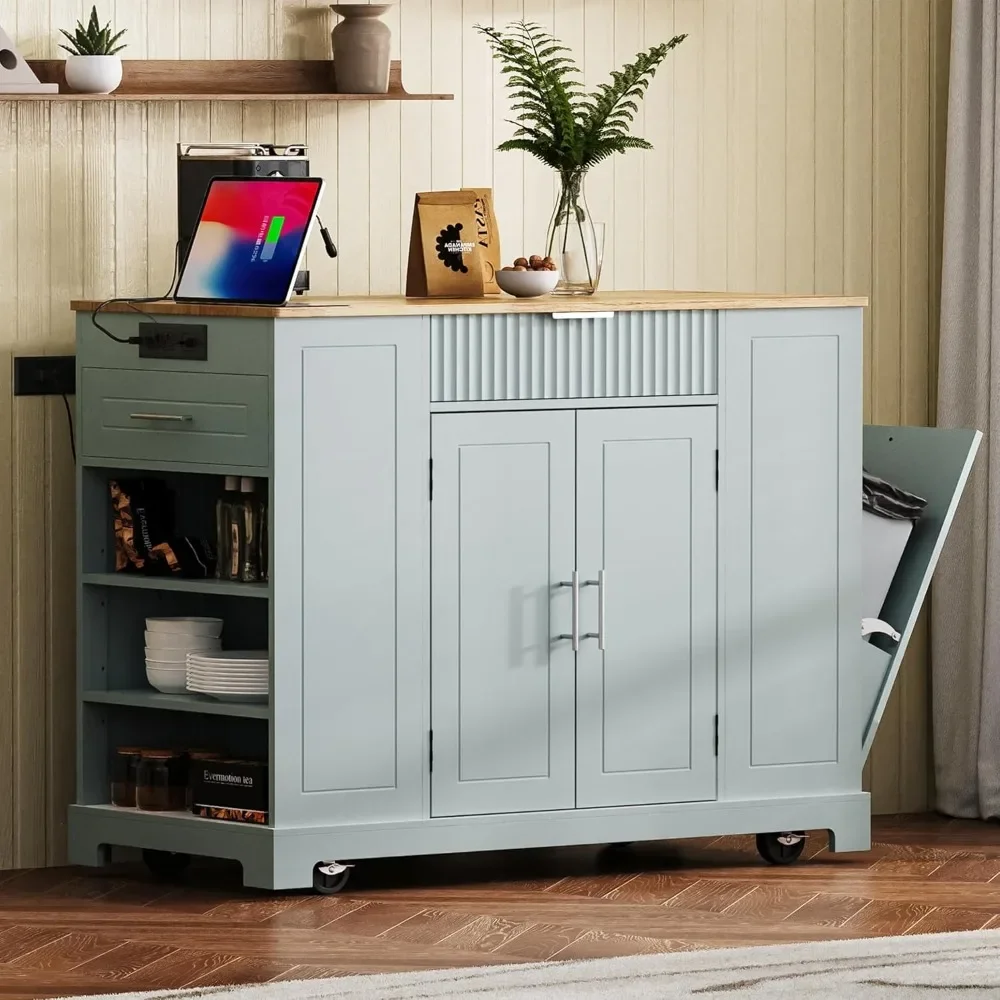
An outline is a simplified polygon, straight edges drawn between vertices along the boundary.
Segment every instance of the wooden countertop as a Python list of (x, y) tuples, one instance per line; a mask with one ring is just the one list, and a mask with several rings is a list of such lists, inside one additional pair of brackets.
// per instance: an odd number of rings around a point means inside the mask
[[(525, 299), (497, 295), (471, 299), (409, 299), (401, 296), (324, 298), (307, 296), (283, 307), (178, 303), (171, 300), (140, 304), (142, 312), (155, 314), (239, 318), (315, 318), (357, 316), (362, 317), (422, 315), (530, 313), (579, 313), (621, 311), (788, 308), (861, 307), (869, 305), (866, 297), (658, 291), (624, 292), (599, 293), (589, 297), (553, 296)], [(75, 312), (93, 312), (101, 300), (73, 300), (69, 306)], [(115, 303), (101, 311), (110, 313), (134, 312), (126, 303)]]

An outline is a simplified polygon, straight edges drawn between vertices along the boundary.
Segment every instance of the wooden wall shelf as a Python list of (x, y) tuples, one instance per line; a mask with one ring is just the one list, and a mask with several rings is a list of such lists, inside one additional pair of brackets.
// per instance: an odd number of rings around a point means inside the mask
[(36, 60), (28, 62), (42, 83), (58, 83), (61, 92), (45, 94), (0, 94), (0, 101), (287, 101), (408, 101), (453, 100), (452, 94), (409, 94), (403, 87), (400, 61), (391, 62), (389, 89), (387, 94), (341, 94), (333, 91), (333, 62), (325, 60), (123, 60), (123, 83), (115, 93), (108, 95), (77, 94), (67, 88), (63, 60)]

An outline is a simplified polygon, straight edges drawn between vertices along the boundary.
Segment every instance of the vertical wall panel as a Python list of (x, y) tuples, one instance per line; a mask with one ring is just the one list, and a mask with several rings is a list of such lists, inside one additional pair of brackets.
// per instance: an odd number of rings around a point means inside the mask
[[(669, 56), (667, 63), (659, 69), (660, 84), (651, 88), (645, 102), (644, 135), (655, 147), (641, 157), (645, 196), (642, 216), (642, 231), (636, 234), (641, 240), (642, 259), (640, 276), (644, 287), (674, 287), (674, 161), (675, 145), (671, 140), (674, 130), (675, 61)], [(661, 4), (645, 5), (645, 41), (653, 44), (674, 36), (674, 0), (665, 0)]]
[(816, 196), (815, 189), (815, 171), (811, 167), (816, 161), (815, 127), (818, 110), (816, 98), (816, 5), (815, 0), (796, 0), (788, 4), (785, 43), (786, 84), (785, 103), (786, 136), (785, 149), (785, 291), (793, 293), (810, 293), (814, 291), (816, 274), (814, 246)]
[[(902, 69), (901, 304), (900, 351), (901, 422), (905, 424), (926, 424), (929, 419), (931, 333), (929, 307), (933, 296), (926, 294), (931, 285), (930, 264), (931, 159), (928, 155), (932, 109), (930, 79), (930, 15), (934, 0), (915, 0), (914, 15), (902, 21)], [(911, 641), (914, 648), (909, 667), (900, 678), (898, 698), (900, 705), (899, 768), (899, 810), (904, 813), (928, 808), (928, 775), (919, 767), (903, 765), (905, 761), (923, 762), (929, 759), (930, 747), (927, 728), (909, 725), (909, 719), (926, 717), (929, 712), (929, 684), (923, 673), (912, 669), (912, 664), (927, 657), (928, 623), (926, 614), (921, 616)]]
[[(16, 334), (18, 301), (17, 262), (15, 254), (0, 254), (0, 329), (0, 475), (0, 649), (7, 651), (0, 659), (0, 866), (10, 868), (16, 863), (14, 836), (14, 800), (15, 790), (13, 733), (16, 714), (14, 700), (14, 653), (17, 630), (14, 614), (15, 583), (12, 570), (14, 553), (13, 453), (12, 446), (13, 413), (12, 404), (12, 368), (10, 360)], [(17, 224), (17, 105), (11, 102), (0, 102), (0, 205), (4, 206), (4, 225), (14, 229)]]
[[(388, 17), (407, 89), (455, 91), (456, 102), (355, 105), (328, 103), (0, 104), (0, 225), (18, 235), (17, 252), (0, 256), (0, 466), (0, 558), (0, 648), (14, 653), (0, 660), (0, 866), (61, 860), (63, 803), (71, 792), (72, 634), (71, 468), (62, 402), (10, 399), (10, 352), (63, 350), (72, 336), (69, 297), (164, 291), (174, 264), (176, 142), (253, 140), (309, 143), (314, 171), (329, 182), (322, 215), (344, 252), (334, 263), (315, 240), (308, 256), (315, 290), (395, 292), (403, 281), (414, 192), (493, 182), (505, 258), (540, 248), (554, 197), (554, 177), (543, 166), (494, 147), (513, 131), (504, 81), (472, 23), (506, 24), (523, 16), (551, 27), (577, 54), (590, 86), (641, 49), (686, 30), (691, 36), (656, 76), (636, 129), (656, 147), (595, 169), (588, 188), (594, 217), (610, 226), (605, 286), (842, 292), (873, 295), (866, 317), (864, 409), (869, 418), (921, 423), (934, 413), (950, 0), (404, 0)], [(325, 0), (117, 0), (106, 12), (128, 31), (129, 56), (155, 58), (326, 58), (333, 18)], [(875, 810), (920, 809), (928, 803), (926, 642), (922, 634), (910, 654), (870, 763)], [(90, 0), (0, 0), (0, 22), (30, 56), (60, 56), (55, 31), (84, 16)], [(481, 374), (500, 391), (530, 397), (542, 373), (507, 328), (496, 330), (492, 371)], [(562, 375), (579, 379), (581, 390), (600, 375), (583, 357)], [(628, 366), (605, 375), (632, 385)]]
[(815, 138), (814, 155), (814, 193), (815, 207), (814, 242), (815, 292), (837, 294), (844, 292), (845, 249), (845, 0), (823, 0), (815, 5), (815, 56), (813, 106)]
[[(871, 422), (894, 424), (901, 419), (901, 373), (902, 351), (901, 318), (902, 272), (901, 248), (902, 178), (902, 0), (879, 0), (874, 5), (873, 36), (874, 58), (873, 93), (874, 146), (873, 153), (873, 276), (871, 377), (873, 382)], [(903, 726), (899, 693), (890, 703), (880, 723), (871, 769), (871, 790), (891, 813), (900, 811), (899, 786), (901, 737)], [(926, 201), (930, 192), (923, 192)]]
[[(702, 144), (703, 132), (702, 104), (700, 90), (705, 54), (705, 37), (703, 27), (703, 3), (699, 0), (675, 0), (673, 34), (688, 34), (687, 40), (668, 57), (669, 63), (664, 74), (670, 80), (672, 75), (671, 97), (673, 104), (673, 136), (659, 131), (655, 117), (647, 113), (647, 130), (656, 132), (653, 142), (673, 149), (673, 183), (674, 229), (673, 286), (679, 288), (694, 288), (700, 285), (698, 245), (703, 231), (701, 191), (704, 173)], [(623, 288), (628, 280), (620, 280), (619, 285)], [(651, 34), (647, 42), (654, 42)]]

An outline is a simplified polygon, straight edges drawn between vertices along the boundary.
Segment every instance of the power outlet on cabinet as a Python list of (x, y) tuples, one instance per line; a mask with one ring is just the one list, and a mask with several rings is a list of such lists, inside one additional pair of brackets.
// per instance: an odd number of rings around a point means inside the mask
[(13, 371), (13, 396), (62, 395), (75, 395), (75, 357), (71, 355), (61, 356), (49, 355), (47, 356), (15, 356)]
[(149, 359), (193, 361), (207, 361), (207, 325), (199, 324), (173, 324), (158, 322), (141, 322), (139, 326), (139, 357)]

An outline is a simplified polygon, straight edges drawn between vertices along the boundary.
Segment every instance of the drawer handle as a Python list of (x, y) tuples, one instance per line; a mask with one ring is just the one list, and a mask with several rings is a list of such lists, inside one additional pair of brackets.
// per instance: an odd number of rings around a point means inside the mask
[(170, 414), (144, 413), (132, 413), (129, 415), (131, 420), (153, 421), (170, 422), (189, 422), (193, 419), (190, 415)]
[(571, 320), (584, 318), (598, 320), (610, 320), (615, 318), (616, 312), (591, 312), (581, 311), (579, 312), (555, 312), (551, 314), (554, 320)]
[(597, 580), (585, 580), (582, 586), (595, 586), (599, 587), (598, 596), (598, 629), (596, 633), (589, 632), (582, 635), (582, 639), (597, 639), (599, 650), (603, 652), (606, 648), (605, 643), (605, 586), (606, 574), (604, 569), (599, 571)]
[(580, 587), (578, 570), (573, 570), (571, 581), (560, 581), (556, 586), (572, 588), (572, 617), (571, 626), (572, 630), (570, 634), (560, 634), (555, 637), (561, 640), (570, 640), (573, 652), (578, 652), (580, 643), (579, 620), (579, 609)]

